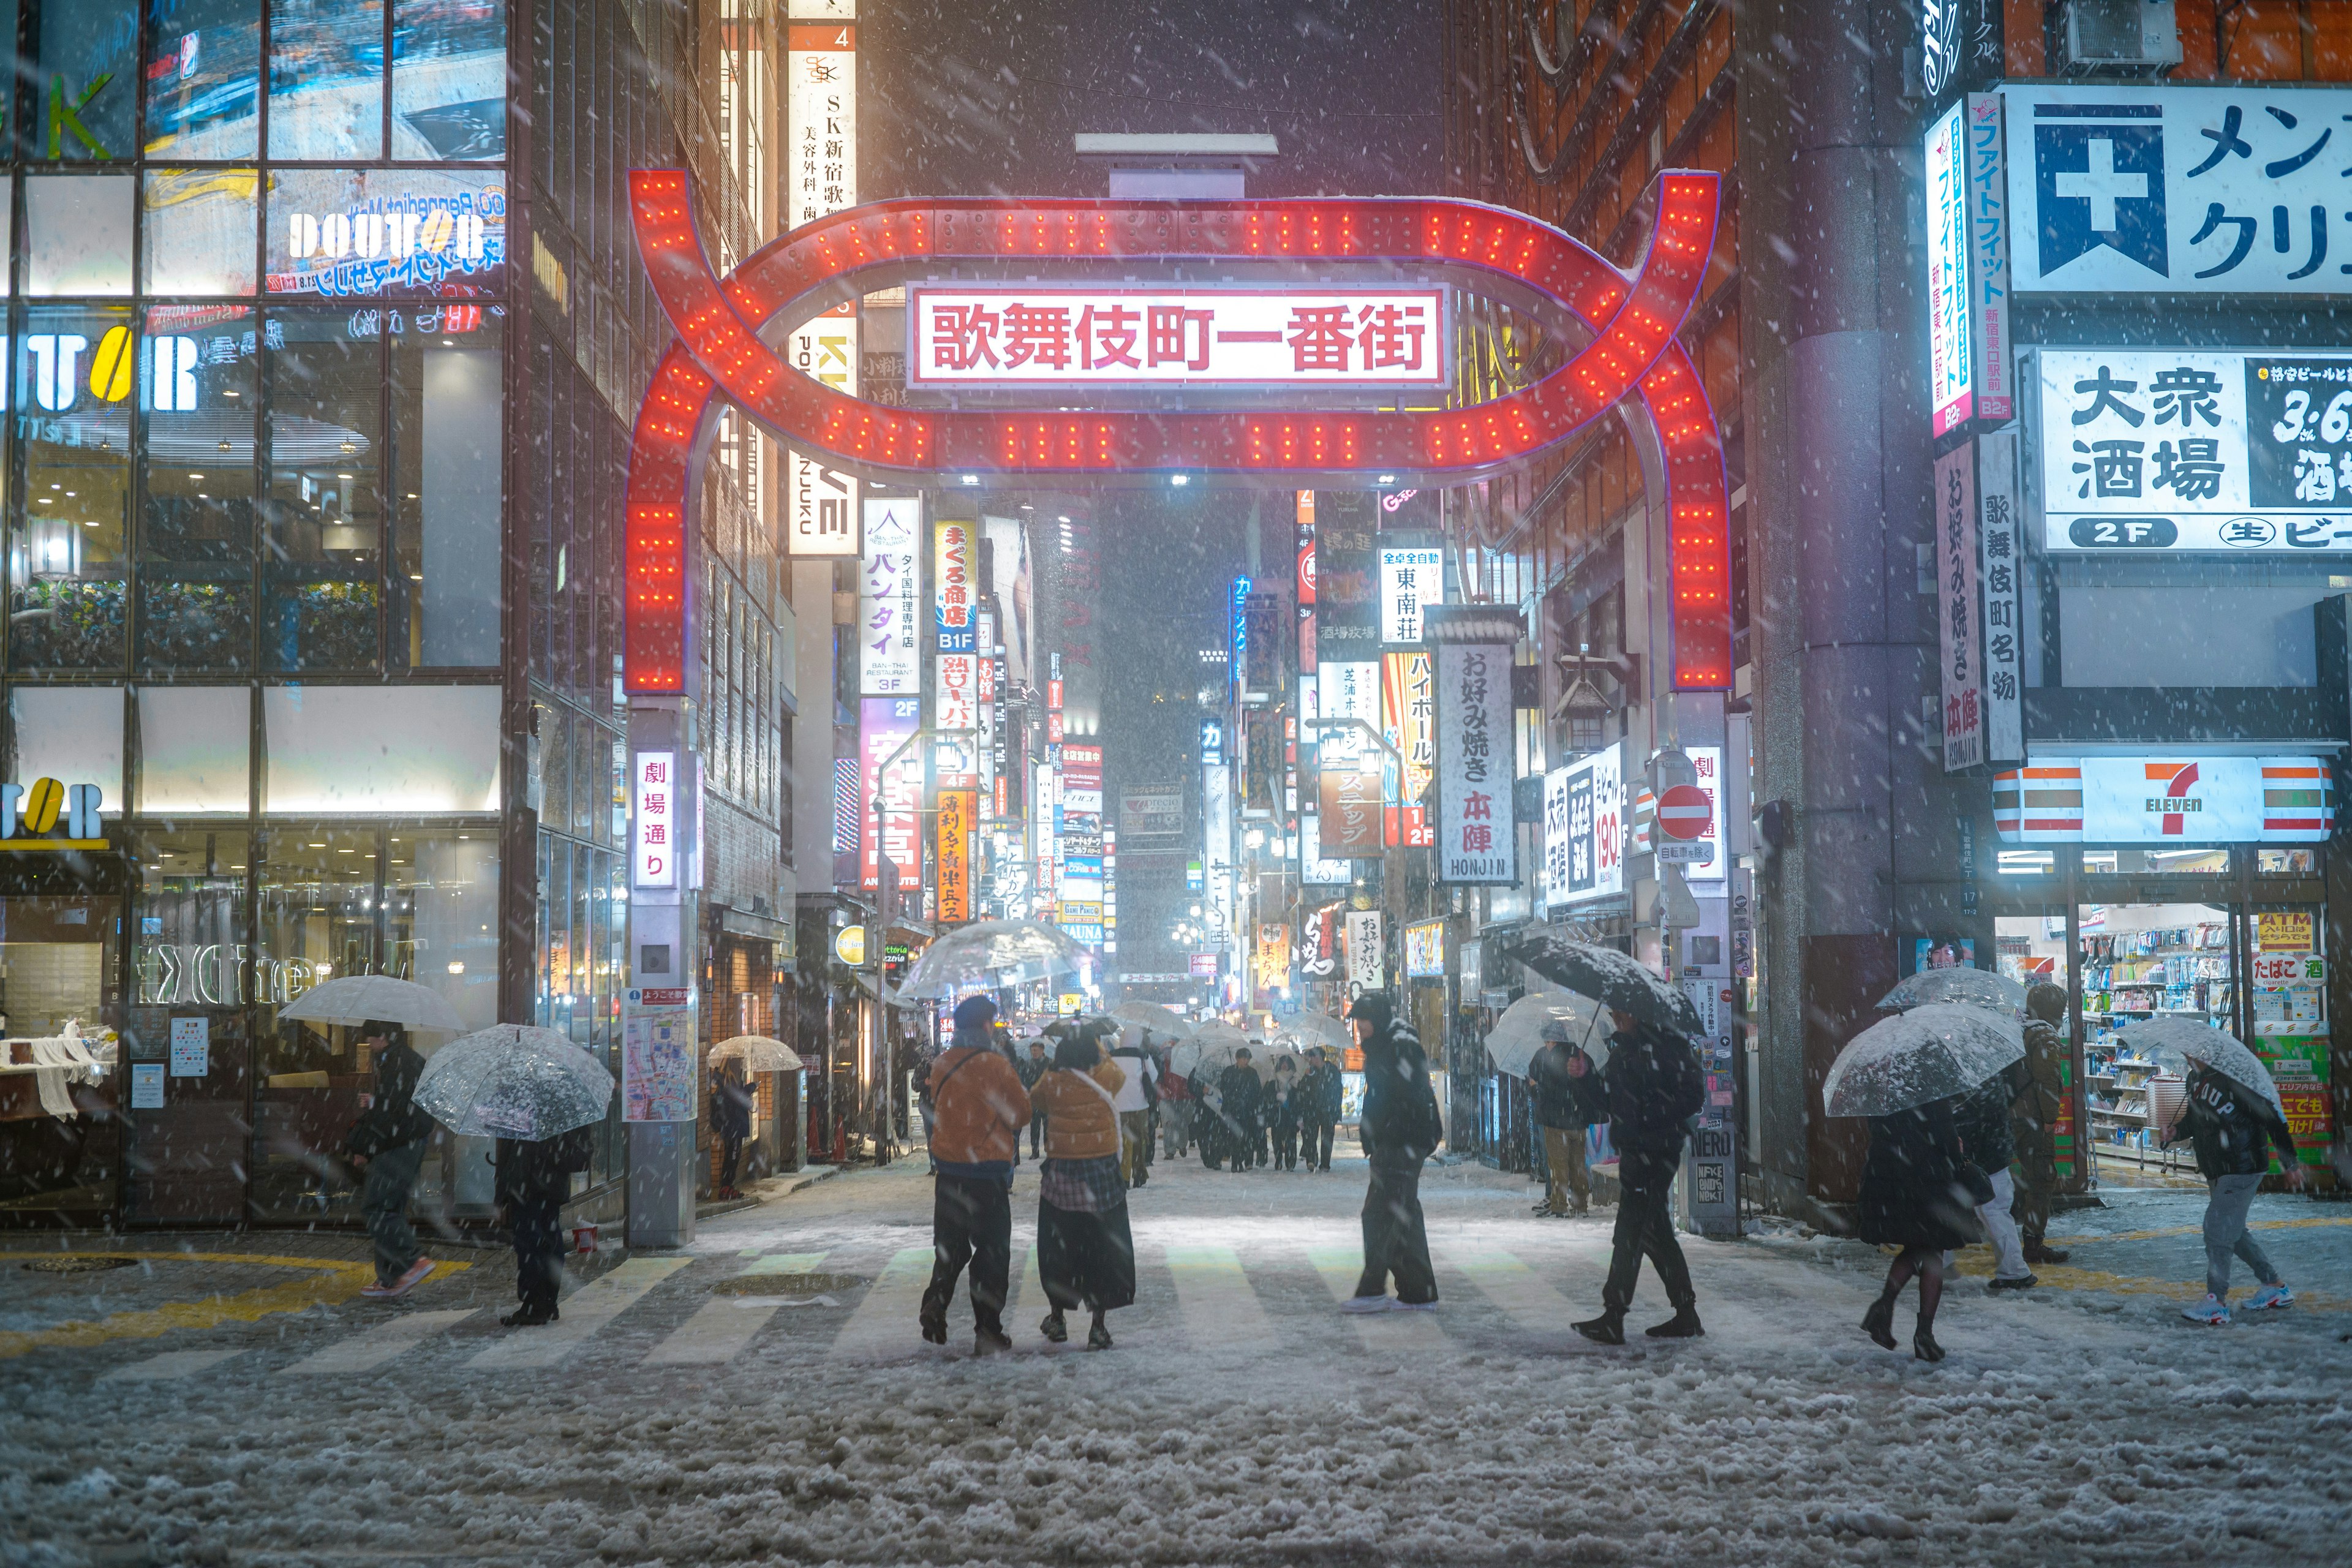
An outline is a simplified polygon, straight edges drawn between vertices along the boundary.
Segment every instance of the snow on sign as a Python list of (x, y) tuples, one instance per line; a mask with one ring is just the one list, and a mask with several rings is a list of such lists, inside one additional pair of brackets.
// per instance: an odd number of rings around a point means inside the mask
[(2045, 547), (2054, 552), (2136, 552), (2304, 554), (2352, 552), (2352, 353), (2042, 349), (2023, 377), (2040, 405), (2026, 422), (2038, 446), (2027, 467), (2037, 478)]
[(1444, 291), (1436, 288), (1233, 289), (919, 284), (909, 289), (908, 380), (915, 386), (972, 387), (1045, 384), (1288, 386), (1306, 384), (1443, 386), (1448, 375)]

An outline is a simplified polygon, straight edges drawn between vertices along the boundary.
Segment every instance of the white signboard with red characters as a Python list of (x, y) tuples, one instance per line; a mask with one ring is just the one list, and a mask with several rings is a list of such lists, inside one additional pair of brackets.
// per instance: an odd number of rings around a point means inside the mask
[(1292, 386), (1308, 384), (1441, 387), (1449, 375), (1444, 290), (1433, 288), (1239, 289), (1125, 287), (968, 286), (933, 283), (909, 289), (909, 384), (947, 388), (1037, 385)]
[(641, 889), (667, 889), (677, 885), (675, 843), (677, 824), (676, 792), (677, 755), (669, 751), (646, 751), (635, 753), (634, 778), (633, 886)]

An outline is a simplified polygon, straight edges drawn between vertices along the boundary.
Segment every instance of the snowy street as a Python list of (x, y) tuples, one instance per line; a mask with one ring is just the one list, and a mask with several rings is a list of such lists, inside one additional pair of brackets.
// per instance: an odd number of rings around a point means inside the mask
[[(1034, 1260), (1034, 1165), (1015, 1186), (1015, 1354), (976, 1362), (961, 1292), (944, 1351), (918, 1341), (914, 1303), (929, 1270), (929, 1186), (919, 1161), (841, 1176), (706, 1224), (688, 1255), (604, 1254), (575, 1276), (555, 1328), (504, 1331), (513, 1271), (505, 1253), (434, 1247), (463, 1268), (393, 1304), (361, 1301), (352, 1237), (132, 1237), (138, 1267), (56, 1277), (20, 1267), (43, 1253), (106, 1251), (91, 1238), (13, 1237), (0, 1279), (0, 1492), (6, 1563), (625, 1562), (1226, 1563), (1624, 1562), (2340, 1563), (2352, 1492), (2333, 1453), (2352, 1426), (2352, 1299), (2342, 1214), (2294, 1197), (2261, 1200), (2254, 1222), (2301, 1299), (2294, 1309), (2203, 1331), (2176, 1315), (2201, 1272), (2198, 1191), (2118, 1193), (2116, 1207), (2063, 1215), (2053, 1240), (2074, 1257), (2021, 1299), (1988, 1298), (1982, 1249), (1966, 1256), (1937, 1326), (1951, 1359), (1937, 1368), (1873, 1348), (1854, 1328), (1884, 1268), (1875, 1251), (1787, 1229), (1733, 1245), (1685, 1239), (1708, 1337), (1602, 1350), (1567, 1328), (1598, 1306), (1609, 1219), (1537, 1220), (1526, 1181), (1465, 1165), (1432, 1169), (1423, 1185), (1444, 1303), (1436, 1315), (1340, 1316), (1357, 1269), (1360, 1161), (1328, 1174), (1225, 1173), (1166, 1160), (1131, 1204), (1142, 1291), (1107, 1353), (1044, 1344)], [(1646, 1273), (1631, 1327), (1666, 1316)]]

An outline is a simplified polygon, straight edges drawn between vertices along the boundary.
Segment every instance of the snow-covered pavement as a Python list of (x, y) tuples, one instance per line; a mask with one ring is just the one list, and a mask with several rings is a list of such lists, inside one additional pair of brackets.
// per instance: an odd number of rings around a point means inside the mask
[[(1566, 1327), (1598, 1306), (1608, 1220), (1535, 1220), (1525, 1181), (1472, 1168), (1433, 1168), (1423, 1186), (1444, 1302), (1434, 1317), (1342, 1318), (1335, 1305), (1353, 1287), (1361, 1171), (1235, 1175), (1163, 1163), (1133, 1204), (1142, 1300), (1114, 1316), (1111, 1352), (1044, 1345), (1034, 1264), (1034, 1166), (1016, 1188), (1015, 1355), (975, 1361), (961, 1299), (946, 1351), (919, 1342), (912, 1305), (929, 1268), (929, 1187), (919, 1163), (843, 1177), (705, 1225), (690, 1254), (605, 1257), (576, 1284), (555, 1330), (499, 1329), (512, 1269), (494, 1254), (389, 1306), (329, 1289), (299, 1312), (278, 1307), (150, 1332), (174, 1306), (137, 1300), (141, 1337), (63, 1328), (70, 1302), (23, 1293), (13, 1257), (0, 1272), (0, 1563), (421, 1562), (1301, 1563), (2341, 1563), (2351, 1540), (2352, 1293), (2343, 1282), (2352, 1215), (2294, 1199), (2263, 1200), (2263, 1242), (2292, 1279), (2317, 1285), (2298, 1308), (2219, 1331), (2190, 1329), (2176, 1311), (2200, 1268), (2196, 1194), (2153, 1195), (2061, 1221), (2090, 1239), (2045, 1289), (2006, 1300), (1958, 1282), (1937, 1325), (1951, 1359), (1936, 1368), (1874, 1349), (1854, 1328), (1882, 1268), (1872, 1250), (1785, 1230), (1735, 1245), (1686, 1240), (1709, 1336), (1603, 1351)], [(267, 1270), (214, 1262), (211, 1289), (248, 1291)], [(1666, 1315), (1646, 1276), (1633, 1326)], [(176, 1262), (146, 1268), (166, 1295)], [(163, 1237), (120, 1245), (169, 1254)]]

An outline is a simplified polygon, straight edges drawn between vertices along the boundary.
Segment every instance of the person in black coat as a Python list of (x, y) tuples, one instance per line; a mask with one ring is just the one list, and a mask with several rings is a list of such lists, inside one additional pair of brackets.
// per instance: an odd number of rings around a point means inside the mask
[[(1365, 1091), (1359, 1130), (1370, 1173), (1361, 1214), (1364, 1263), (1354, 1297), (1341, 1309), (1353, 1314), (1399, 1310), (1435, 1311), (1438, 1297), (1417, 1187), (1423, 1163), (1434, 1151), (1442, 1131), (1426, 1058), (1414, 1032), (1395, 1021), (1393, 1001), (1383, 993), (1366, 993), (1348, 1011), (1364, 1054)], [(1397, 1290), (1393, 1301), (1386, 1294), (1391, 1275)]]
[(713, 1197), (730, 1200), (742, 1196), (736, 1184), (740, 1164), (742, 1148), (751, 1132), (753, 1092), (742, 1078), (740, 1061), (732, 1058), (721, 1062), (714, 1072), (710, 1100), (710, 1115), (713, 1132), (720, 1140), (722, 1153), (720, 1174)]
[(1308, 1047), (1308, 1068), (1299, 1080), (1295, 1098), (1299, 1106), (1301, 1149), (1309, 1171), (1328, 1172), (1335, 1131), (1342, 1108), (1343, 1086), (1339, 1068), (1328, 1060), (1323, 1047)]
[(1231, 1169), (1236, 1173), (1264, 1163), (1259, 1117), (1264, 1087), (1251, 1060), (1250, 1053), (1244, 1048), (1235, 1050), (1234, 1062), (1220, 1072), (1217, 1081), (1226, 1134), (1223, 1143), (1231, 1151)]
[(1934, 1363), (1945, 1358), (1931, 1331), (1943, 1289), (1946, 1252), (1984, 1238), (1977, 1215), (1984, 1177), (1968, 1159), (1953, 1118), (1954, 1100), (1946, 1099), (1869, 1120), (1870, 1142), (1861, 1183), (1858, 1233), (1863, 1241), (1902, 1248), (1890, 1267), (1881, 1295), (1864, 1318), (1864, 1331), (1883, 1348), (1895, 1349), (1892, 1323), (1897, 1296), (1916, 1274), (1920, 1283), (1919, 1310), (1914, 1335), (1915, 1355)]
[(1581, 1054), (1566, 1065), (1588, 1123), (1607, 1121), (1619, 1155), (1620, 1196), (1601, 1316), (1573, 1324), (1579, 1332), (1601, 1343), (1622, 1344), (1623, 1325), (1644, 1256), (1657, 1271), (1675, 1315), (1645, 1331), (1650, 1338), (1685, 1338), (1704, 1335), (1687, 1266), (1675, 1234), (1670, 1199), (1689, 1120), (1704, 1103), (1704, 1079), (1687, 1038), (1612, 1009), (1612, 1032), (1607, 1066), (1595, 1070)]
[(495, 1148), (496, 1177), (494, 1194), (498, 1217), (509, 1226), (517, 1260), (518, 1310), (499, 1319), (508, 1327), (541, 1326), (558, 1321), (562, 1248), (561, 1209), (570, 1192), (570, 1176), (589, 1168), (593, 1148), (591, 1129), (583, 1127), (538, 1142), (498, 1139)]
[(418, 1174), (434, 1122), (413, 1100), (425, 1061), (409, 1043), (405, 1028), (394, 1023), (372, 1021), (362, 1026), (362, 1040), (375, 1051), (373, 1085), (367, 1106), (347, 1135), (346, 1156), (362, 1173), (362, 1214), (373, 1242), (377, 1279), (361, 1292), (371, 1299), (394, 1299), (404, 1296), (434, 1271), (435, 1261), (423, 1256), (407, 1216), (411, 1193)]

